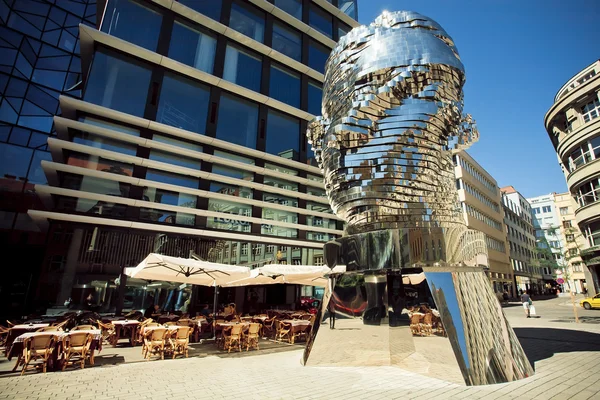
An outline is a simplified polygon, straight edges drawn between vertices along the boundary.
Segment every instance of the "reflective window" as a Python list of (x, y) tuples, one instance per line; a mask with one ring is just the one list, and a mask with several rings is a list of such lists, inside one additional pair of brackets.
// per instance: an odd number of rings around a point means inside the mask
[[(333, 212), (330, 207), (326, 204), (317, 203), (311, 202), (307, 202), (307, 209), (310, 210), (324, 213), (333, 214)], [(336, 228), (335, 227), (335, 223), (333, 227), (332, 229)]]
[(308, 89), (308, 112), (313, 115), (317, 116), (321, 115), (322, 95), (322, 86), (315, 82), (309, 82)]
[(142, 117), (144, 113), (151, 76), (151, 70), (132, 60), (126, 61), (118, 57), (99, 51), (95, 53), (83, 100), (132, 115)]
[(338, 8), (344, 12), (347, 15), (356, 20), (358, 19), (357, 10), (357, 0), (338, 0)]
[(127, 206), (112, 202), (108, 202), (101, 200), (80, 198), (61, 196), (55, 196), (56, 209), (62, 211), (82, 213), (89, 214), (93, 214), (110, 217), (125, 217)]
[(217, 21), (220, 21), (220, 18), (222, 6), (222, 0), (176, 0), (186, 6), (211, 18)]
[[(291, 223), (295, 224), (298, 223), (298, 218), (296, 213), (263, 207), (262, 210), (262, 218), (266, 220), (278, 221), (284, 223)], [(293, 238), (297, 237), (297, 229), (282, 227), (277, 225), (263, 224), (261, 227), (261, 234), (285, 237), (289, 237)], [(297, 200), (274, 194), (265, 193), (263, 196), (263, 202), (292, 206), (297, 205)]]
[(79, 121), (88, 124), (120, 132), (135, 136), (139, 136), (140, 134), (139, 130), (132, 128), (127, 127), (114, 123), (86, 116), (79, 118)]
[(300, 75), (272, 62), (270, 72), (270, 77), (269, 96), (297, 108), (300, 108), (300, 100), (301, 84)]
[(156, 121), (172, 126), (193, 132), (200, 133), (205, 132), (210, 92), (208, 87), (189, 79), (178, 76), (173, 74), (167, 73), (164, 78), (161, 90)]
[(327, 36), (331, 38), (333, 37), (333, 20), (332, 15), (327, 12), (314, 4), (311, 4), (309, 16), (309, 25), (313, 28)]
[(326, 60), (329, 57), (330, 51), (326, 46), (322, 45), (315, 41), (311, 40), (309, 44), (308, 65), (312, 68), (324, 74)]
[(0, 143), (0, 178), (18, 179), (26, 177), (33, 150), (24, 147), (2, 143)]
[(162, 15), (154, 11), (133, 0), (112, 0), (108, 2), (101, 29), (104, 32), (152, 51), (156, 51), (162, 20)]
[(273, 29), (272, 48), (277, 51), (285, 55), (298, 61), (301, 61), (302, 53), (302, 36), (300, 32), (294, 29), (287, 27), (280, 23), (274, 22)]
[(199, 179), (197, 178), (168, 172), (152, 169), (148, 169), (146, 175), (146, 179), (149, 180), (173, 185), (191, 188), (194, 189), (198, 189), (199, 183)]
[(150, 152), (149, 159), (174, 165), (190, 168), (195, 170), (199, 170), (201, 165), (201, 160), (180, 155), (176, 153), (171, 153), (153, 149)]
[(262, 58), (236, 46), (228, 45), (226, 51), (223, 78), (229, 81), (245, 87), (254, 91), (260, 92), (261, 82)]
[(172, 137), (158, 134), (154, 134), (152, 138), (154, 141), (191, 150), (202, 152), (202, 145), (195, 143), (186, 141)]
[(251, 183), (254, 179), (254, 173), (249, 171), (235, 168), (218, 165), (213, 165), (212, 172), (213, 174), (225, 176), (232, 178), (243, 180)]
[(286, 159), (299, 160), (299, 153), (300, 123), (298, 119), (286, 115), (277, 111), (269, 110), (267, 121), (266, 146), (266, 152), (272, 154), (278, 155)]
[(111, 160), (96, 156), (72, 152), (68, 157), (67, 164), (79, 167), (126, 176), (132, 176), (133, 170), (133, 165)]
[(216, 45), (216, 38), (212, 36), (194, 29), (182, 23), (175, 21), (173, 28), (169, 50), (168, 57), (205, 72), (212, 74), (213, 69)]
[(50, 153), (45, 151), (36, 150), (33, 157), (31, 162), (31, 166), (27, 175), (28, 183), (35, 184), (46, 184), (47, 180), (46, 176), (41, 165), (41, 161), (52, 161), (52, 157)]
[(99, 148), (124, 154), (135, 156), (137, 152), (137, 145), (112, 139), (86, 132), (78, 132), (73, 135), (73, 142), (97, 148)]
[(251, 232), (251, 222), (240, 220), (238, 216), (249, 217), (252, 215), (252, 206), (218, 199), (209, 199), (208, 211), (216, 212), (224, 214), (230, 214), (230, 216), (211, 216), (207, 217), (207, 227), (209, 228), (242, 232)]
[(126, 183), (104, 179), (94, 177), (69, 174), (64, 174), (62, 177), (61, 187), (68, 189), (78, 190), (86, 192), (128, 198), (131, 187), (131, 185)]
[(216, 193), (224, 194), (226, 195), (240, 197), (244, 198), (251, 199), (253, 194), (253, 190), (249, 188), (241, 186), (228, 185), (216, 182), (211, 182), (210, 187), (210, 191)]
[(176, 206), (191, 208), (196, 208), (197, 196), (189, 194), (169, 191), (164, 190), (151, 187), (146, 187), (144, 190), (143, 200), (158, 203)]
[(248, 164), (254, 165), (255, 163), (253, 159), (248, 158), (237, 155), (231, 153), (218, 150), (214, 150), (214, 156), (217, 157), (232, 160), (243, 163)]
[(352, 28), (348, 25), (340, 21), (338, 21), (338, 39), (344, 36), (351, 31)]
[(256, 148), (257, 131), (258, 121), (258, 105), (254, 103), (230, 95), (224, 94), (221, 98), (220, 102), (216, 136), (219, 139), (232, 143), (252, 148)]
[(233, 3), (231, 9), (231, 13), (229, 22), (229, 26), (233, 29), (261, 43), (264, 41), (264, 33), (265, 17), (264, 13), (241, 5), (237, 3)]
[[(291, 182), (275, 178), (268, 176), (264, 176), (264, 183), (265, 185), (292, 191), (298, 191), (298, 184), (295, 182)], [(297, 206), (297, 202), (298, 201), (294, 200), (294, 204), (285, 204), (290, 205)], [(278, 196), (277, 194), (272, 196)]]
[(300, 20), (302, 20), (302, 0), (274, 0), (275, 7), (276, 6), (291, 15)]
[(192, 214), (183, 213), (171, 211), (147, 208), (140, 208), (140, 219), (144, 220), (148, 220), (154, 222), (158, 222), (168, 224), (173, 224), (191, 226), (195, 225), (195, 216)]
[(273, 164), (265, 163), (265, 168), (269, 170), (276, 171), (285, 174), (296, 176), (298, 175), (298, 171), (293, 169), (288, 168)]

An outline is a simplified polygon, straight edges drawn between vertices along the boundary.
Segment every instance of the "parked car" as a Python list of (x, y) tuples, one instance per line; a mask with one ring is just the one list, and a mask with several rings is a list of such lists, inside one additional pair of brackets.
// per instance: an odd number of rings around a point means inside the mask
[(600, 308), (600, 294), (598, 294), (593, 297), (591, 297), (585, 298), (580, 301), (580, 305), (586, 309), (588, 310), (594, 308)]

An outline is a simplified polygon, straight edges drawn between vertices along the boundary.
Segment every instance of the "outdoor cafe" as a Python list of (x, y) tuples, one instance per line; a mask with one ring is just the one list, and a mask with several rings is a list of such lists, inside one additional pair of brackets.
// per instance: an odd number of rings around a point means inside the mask
[(146, 360), (182, 357), (188, 357), (190, 346), (211, 346), (218, 351), (230, 353), (260, 349), (261, 345), (269, 343), (285, 343), (289, 345), (306, 341), (315, 322), (317, 302), (310, 307), (291, 309), (286, 306), (276, 306), (261, 308), (242, 306), (247, 310), (239, 310), (235, 302), (230, 302), (220, 307), (219, 292), (247, 287), (260, 288), (277, 285), (293, 287), (297, 285), (322, 287), (326, 285), (329, 268), (322, 266), (269, 265), (253, 269), (247, 267), (214, 263), (192, 259), (186, 259), (150, 253), (138, 266), (124, 270), (128, 279), (154, 284), (187, 287), (194, 285), (211, 288), (214, 297), (210, 309), (207, 303), (201, 312), (194, 315), (188, 311), (183, 298), (190, 299), (191, 293), (179, 297), (176, 302), (180, 304), (178, 312), (165, 312), (149, 303), (147, 309), (132, 310), (124, 315), (101, 315), (92, 311), (80, 313), (66, 313), (60, 316), (42, 316), (23, 321), (7, 321), (8, 325), (0, 327), (0, 343), (8, 360), (15, 363), (12, 371), (20, 370), (22, 375), (31, 370), (64, 370), (73, 366), (83, 368), (87, 365), (94, 365), (96, 355), (106, 346), (117, 348), (140, 347), (141, 356)]

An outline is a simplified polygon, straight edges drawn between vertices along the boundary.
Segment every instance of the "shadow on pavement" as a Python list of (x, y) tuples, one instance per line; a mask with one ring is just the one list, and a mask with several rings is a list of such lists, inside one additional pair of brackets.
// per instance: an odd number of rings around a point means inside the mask
[(535, 362), (552, 357), (555, 353), (582, 352), (596, 352), (600, 353), (600, 334), (564, 329), (542, 328), (513, 328), (531, 364), (535, 369)]

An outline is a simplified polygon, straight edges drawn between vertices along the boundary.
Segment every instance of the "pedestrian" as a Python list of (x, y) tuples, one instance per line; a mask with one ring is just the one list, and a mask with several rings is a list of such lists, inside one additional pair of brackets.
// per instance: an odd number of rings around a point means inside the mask
[(335, 329), (335, 306), (333, 297), (332, 297), (329, 302), (328, 309), (329, 307), (329, 315), (330, 329)]
[(505, 290), (503, 293), (503, 301), (505, 305), (508, 305), (509, 300), (509, 296), (507, 291)]
[(532, 303), (531, 299), (526, 290), (521, 296), (521, 298), (520, 298), (523, 305), (524, 310), (527, 317), (528, 318), (530, 318), (530, 306)]

